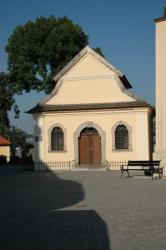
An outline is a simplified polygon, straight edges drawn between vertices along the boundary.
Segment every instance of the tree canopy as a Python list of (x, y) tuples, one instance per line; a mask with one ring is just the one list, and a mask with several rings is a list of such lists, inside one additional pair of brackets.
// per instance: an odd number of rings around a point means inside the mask
[[(28, 92), (34, 89), (38, 91), (44, 90), (48, 94), (53, 88), (55, 84), (53, 81), (53, 76), (63, 67), (84, 47), (88, 44), (88, 37), (79, 25), (75, 24), (69, 19), (67, 17), (59, 18), (53, 16), (48, 18), (42, 17), (38, 18), (34, 21), (29, 21), (24, 25), (17, 26), (10, 36), (6, 47), (6, 51), (8, 54), (8, 65), (9, 79), (14, 93), (20, 94), (24, 91)], [(100, 47), (95, 49), (98, 53), (103, 55)]]
[(13, 95), (13, 94), (10, 89), (8, 85), (8, 77), (4, 72), (0, 73), (0, 135), (2, 135), (8, 138), (8, 132), (10, 124), (9, 121), (7, 111), (10, 110), (14, 102)]
[(33, 89), (39, 91), (43, 90), (47, 93), (50, 92), (55, 84), (53, 81), (53, 76), (73, 58), (84, 46), (88, 44), (88, 36), (84, 32), (81, 27), (74, 23), (66, 17), (60, 18), (56, 18), (53, 16), (48, 18), (42, 17), (38, 18), (34, 21), (29, 21), (24, 25), (17, 26), (9, 38), (6, 48), (6, 52), (8, 53), (8, 69), (10, 82), (12, 83), (12, 88), (14, 92), (20, 94), (24, 90), (28, 92)]
[(13, 95), (13, 93), (9, 85), (9, 81), (8, 76), (6, 73), (2, 72), (0, 74), (0, 110), (10, 110), (10, 109), (14, 102)]
[[(16, 147), (21, 147), (23, 148), (25, 146), (26, 142), (26, 140), (30, 137), (28, 133), (25, 131), (21, 129), (13, 127), (13, 128), (10, 133), (10, 136), (12, 143), (15, 144)], [(13, 142), (14, 140), (14, 143)]]
[[(88, 44), (88, 37), (79, 25), (76, 24), (66, 17), (58, 18), (53, 16), (49, 18), (41, 17), (33, 21), (28, 21), (26, 24), (17, 26), (9, 37), (6, 47), (6, 51), (8, 55), (8, 68), (7, 73), (0, 72), (0, 134), (4, 134), (4, 131), (9, 128), (9, 121), (7, 111), (11, 110), (11, 107), (14, 106), (15, 118), (19, 117), (19, 111), (18, 107), (15, 103), (14, 94), (22, 94), (23, 91), (28, 92), (32, 90), (43, 91), (47, 94), (51, 92), (55, 84), (53, 77), (84, 47)], [(103, 56), (101, 49), (98, 47), (94, 49), (98, 53)]]
[(9, 132), (10, 124), (7, 112), (11, 110), (12, 106), (15, 114), (15, 118), (18, 118), (19, 116), (19, 111), (18, 107), (15, 102), (12, 89), (10, 86), (9, 81), (9, 77), (6, 73), (2, 72), (0, 74), (0, 135), (2, 135), (8, 138), (9, 138)]

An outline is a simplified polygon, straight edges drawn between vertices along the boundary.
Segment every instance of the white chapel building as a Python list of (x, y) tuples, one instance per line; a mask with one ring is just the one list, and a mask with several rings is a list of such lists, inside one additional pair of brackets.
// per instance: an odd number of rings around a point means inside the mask
[(154, 108), (149, 104), (129, 91), (132, 87), (123, 73), (109, 63), (102, 57), (87, 46), (78, 54), (54, 77), (55, 87), (51, 93), (35, 107), (28, 111), (34, 117), (35, 158), (35, 163), (41, 162), (45, 163), (50, 162), (58, 162), (73, 161), (75, 166), (85, 166), (104, 165), (108, 162), (116, 161), (139, 160), (148, 160), (152, 158), (152, 120), (154, 113)]

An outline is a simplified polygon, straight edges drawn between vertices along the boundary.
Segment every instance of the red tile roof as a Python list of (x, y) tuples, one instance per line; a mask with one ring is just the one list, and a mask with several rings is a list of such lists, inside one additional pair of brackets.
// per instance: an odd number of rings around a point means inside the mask
[(1, 136), (0, 137), (0, 146), (5, 145), (10, 145), (12, 143), (10, 141)]

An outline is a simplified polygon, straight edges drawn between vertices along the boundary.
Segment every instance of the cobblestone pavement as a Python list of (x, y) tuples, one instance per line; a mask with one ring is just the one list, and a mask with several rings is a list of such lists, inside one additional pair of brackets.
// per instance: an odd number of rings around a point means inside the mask
[(26, 172), (14, 173), (0, 173), (0, 250), (28, 250), (39, 249), (43, 250), (47, 249), (56, 250), (62, 249), (77, 250), (122, 250), (135, 250), (139, 249), (154, 250), (166, 250), (166, 178), (153, 180), (150, 178), (138, 177), (120, 179), (120, 172), (95, 172), (87, 171), (85, 172), (65, 172), (53, 173), (49, 172), (41, 173)]

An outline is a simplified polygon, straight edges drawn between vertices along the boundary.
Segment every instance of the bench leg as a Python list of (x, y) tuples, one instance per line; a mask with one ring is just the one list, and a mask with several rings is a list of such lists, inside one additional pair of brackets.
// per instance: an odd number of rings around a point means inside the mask
[(124, 170), (123, 169), (123, 165), (120, 166), (121, 174), (121, 179), (123, 176)]
[(153, 178), (155, 171), (153, 170), (151, 170), (152, 180), (155, 178)]
[(127, 170), (128, 176), (129, 177), (130, 177), (129, 170)]
[(129, 178), (130, 176), (129, 171), (127, 170), (121, 170), (121, 179), (123, 177), (123, 173), (126, 171), (128, 175)]
[(130, 177), (129, 172), (128, 170), (121, 170), (121, 178), (123, 178), (123, 173), (126, 171), (128, 175), (128, 177)]
[(121, 178), (123, 178), (123, 174), (124, 172), (121, 168)]
[(163, 169), (159, 169), (159, 178), (161, 179), (163, 175)]

